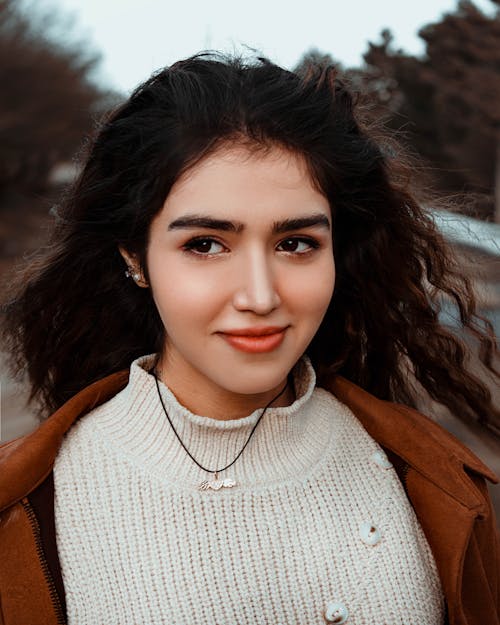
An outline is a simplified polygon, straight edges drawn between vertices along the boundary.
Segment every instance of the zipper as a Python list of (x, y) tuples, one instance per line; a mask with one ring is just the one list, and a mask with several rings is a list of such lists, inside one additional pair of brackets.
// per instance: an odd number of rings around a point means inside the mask
[(48, 585), (50, 597), (53, 605), (57, 620), (57, 625), (67, 625), (66, 619), (55, 584), (52, 577), (44, 552), (40, 534), (40, 529), (37, 517), (28, 499), (24, 497), (21, 502), (24, 508), (31, 526), (35, 541), (37, 554), (42, 568), (43, 573)]

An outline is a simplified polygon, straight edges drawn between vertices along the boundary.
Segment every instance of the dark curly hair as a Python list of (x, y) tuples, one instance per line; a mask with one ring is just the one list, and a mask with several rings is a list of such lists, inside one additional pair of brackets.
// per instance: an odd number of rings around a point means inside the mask
[(30, 259), (19, 288), (5, 303), (3, 333), (14, 373), (27, 372), (31, 386), (31, 399), (39, 401), (41, 416), (51, 412), (89, 383), (128, 366), (138, 356), (160, 350), (165, 332), (149, 290), (137, 288), (124, 278), (124, 263), (117, 247), (121, 246), (139, 258), (147, 278), (146, 254), (149, 227), (175, 182), (185, 171), (223, 145), (243, 143), (258, 150), (278, 146), (303, 156), (314, 184), (331, 203), (336, 276), (335, 292), (325, 318), (307, 351), (321, 380), (338, 373), (380, 398), (416, 406), (416, 381), (457, 416), (486, 423), (491, 416), (498, 417), (488, 389), (466, 368), (467, 346), (438, 319), (443, 295), (455, 301), (462, 324), (479, 341), (481, 362), (499, 378), (492, 363), (497, 347), (492, 324), (476, 312), (475, 295), (440, 233), (410, 186), (412, 168), (362, 122), (351, 94), (332, 66), (311, 63), (300, 73), (288, 71), (263, 58), (245, 59), (204, 52), (159, 71), (133, 92), (129, 99), (105, 119), (89, 146), (83, 170), (58, 209), (51, 244)]

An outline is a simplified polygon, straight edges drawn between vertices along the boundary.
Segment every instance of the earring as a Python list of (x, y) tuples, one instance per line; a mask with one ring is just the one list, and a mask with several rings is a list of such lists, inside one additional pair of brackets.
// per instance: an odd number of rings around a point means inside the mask
[(142, 280), (141, 274), (135, 271), (130, 267), (129, 266), (125, 272), (125, 276), (128, 278), (132, 277), (132, 278), (136, 283)]

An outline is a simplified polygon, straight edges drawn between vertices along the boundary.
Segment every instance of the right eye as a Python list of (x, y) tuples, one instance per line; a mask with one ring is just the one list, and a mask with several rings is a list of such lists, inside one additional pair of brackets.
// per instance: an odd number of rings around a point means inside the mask
[(188, 241), (184, 244), (182, 249), (188, 253), (200, 256), (206, 256), (204, 257), (214, 256), (224, 252), (225, 248), (220, 242), (210, 237), (198, 237)]

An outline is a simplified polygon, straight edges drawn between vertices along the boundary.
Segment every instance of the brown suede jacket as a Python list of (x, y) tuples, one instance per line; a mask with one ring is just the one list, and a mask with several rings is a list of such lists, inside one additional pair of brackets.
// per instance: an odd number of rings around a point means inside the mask
[[(325, 387), (351, 409), (368, 432), (385, 450), (395, 467), (424, 531), (436, 561), (446, 601), (447, 621), (450, 625), (500, 625), (500, 541), (484, 477), (495, 483), (498, 479), (472, 452), (432, 420), (405, 406), (380, 400), (338, 375)], [(128, 382), (128, 371), (123, 371), (96, 382), (76, 395), (33, 432), (0, 446), (0, 624), (5, 625), (52, 625), (66, 623), (65, 593), (57, 552), (54, 517), (53, 464), (64, 436), (78, 418), (115, 395)]]

